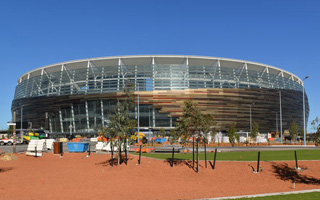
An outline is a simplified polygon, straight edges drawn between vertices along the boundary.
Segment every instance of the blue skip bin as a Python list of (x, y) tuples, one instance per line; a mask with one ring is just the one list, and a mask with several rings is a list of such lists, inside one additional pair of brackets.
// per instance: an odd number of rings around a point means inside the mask
[(68, 143), (68, 146), (69, 152), (83, 152), (87, 151), (88, 147), (89, 147), (89, 143), (85, 142), (70, 142), (72, 143)]
[(163, 143), (167, 141), (167, 138), (157, 138), (153, 141), (160, 143)]

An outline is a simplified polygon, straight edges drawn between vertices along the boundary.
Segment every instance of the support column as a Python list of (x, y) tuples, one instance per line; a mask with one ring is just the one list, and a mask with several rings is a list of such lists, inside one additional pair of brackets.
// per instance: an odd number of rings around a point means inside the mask
[(62, 114), (61, 107), (59, 110), (59, 117), (61, 129), (61, 133), (64, 133), (63, 127), (63, 123)]
[(215, 82), (217, 67), (217, 62), (212, 66), (213, 68), (213, 73), (214, 71), (213, 75), (210, 73), (212, 81), (213, 88), (217, 88), (215, 86)]
[(218, 60), (218, 67), (219, 77), (220, 83), (220, 87), (221, 89), (223, 84), (222, 81), (221, 68), (220, 64), (220, 60)]
[[(24, 94), (24, 98), (28, 96), (30, 96), (32, 95), (29, 95), (30, 91), (28, 91), (29, 85), (30, 72), (27, 77), (26, 90)], [(40, 83), (42, 82), (42, 75), (40, 79), (41, 80)], [(31, 92), (32, 93), (32, 90)]]
[(155, 127), (156, 127), (155, 120), (156, 120), (155, 113), (155, 108), (152, 108), (152, 126)]
[[(134, 76), (135, 84), (135, 91), (138, 91), (139, 90), (138, 86), (137, 73), (137, 66), (135, 66), (135, 72)], [(135, 103), (135, 119), (138, 119), (138, 114), (137, 116), (138, 109), (137, 111), (137, 106)]]
[(283, 89), (287, 88), (286, 87), (286, 82), (283, 74), (282, 72), (282, 77), (283, 85)]
[(49, 127), (50, 133), (54, 132), (52, 130), (52, 119), (53, 118), (49, 117)]
[(236, 76), (235, 69), (233, 69), (233, 78), (235, 83), (234, 84), (234, 88), (239, 88), (237, 86), (239, 82), (238, 81), (237, 77)]
[(250, 82), (248, 68), (247, 63), (245, 63), (245, 67), (246, 75), (247, 85), (248, 83), (247, 87), (250, 88)]
[(259, 72), (257, 72), (258, 82), (259, 87), (261, 90), (261, 83), (262, 77)]
[(101, 101), (101, 113), (102, 127), (106, 126), (104, 124), (104, 111), (103, 100), (99, 100)]
[(102, 94), (103, 93), (103, 89), (104, 75), (104, 68), (102, 68), (101, 77), (101, 87), (100, 85), (101, 89), (100, 87), (100, 93)]
[(279, 76), (280, 75), (276, 76), (276, 88), (280, 89), (279, 80)]
[(30, 97), (32, 97), (34, 84), (34, 79), (33, 77), (32, 81), (31, 85), (32, 84), (31, 88)]
[(73, 93), (75, 81), (74, 82), (75, 78), (75, 69), (72, 74), (72, 83), (70, 87), (70, 93), (72, 96)]
[(273, 85), (271, 85), (270, 77), (269, 72), (269, 68), (267, 67), (266, 66), (267, 78), (269, 88), (274, 88)]
[(204, 84), (204, 88), (207, 88), (206, 81), (206, 70), (204, 65), (203, 67), (203, 74)]
[(89, 75), (90, 61), (88, 61), (87, 66), (86, 81), (85, 94), (89, 93), (88, 92), (88, 89)]
[(186, 58), (186, 62), (185, 60), (187, 68), (186, 73), (187, 88), (189, 89), (190, 87), (190, 81), (189, 76), (190, 78), (189, 67), (189, 60), (190, 59)]
[(172, 66), (170, 64), (169, 68), (170, 66), (170, 90), (172, 90)]
[[(58, 94), (60, 97), (61, 91), (62, 80), (63, 74), (63, 70), (64, 68), (62, 64), (61, 69), (60, 75), (59, 86)], [(48, 92), (49, 94), (49, 91)]]
[(97, 108), (96, 110), (97, 106), (97, 101), (91, 102), (95, 105), (93, 105), (94, 121), (94, 127), (97, 127), (97, 112), (96, 114)]
[(86, 115), (87, 127), (87, 131), (89, 131), (89, 126), (90, 128), (89, 121), (89, 114), (88, 107), (88, 103), (86, 100), (85, 102)]
[(74, 113), (74, 107), (72, 103), (71, 107), (71, 111), (72, 121), (73, 126), (72, 124), (73, 127), (73, 131), (76, 132), (75, 120)]
[(120, 89), (120, 72), (121, 68), (120, 70), (121, 66), (121, 60), (119, 57), (118, 62), (118, 70), (117, 85), (117, 91), (121, 90)]
[(155, 85), (155, 60), (153, 56), (152, 61), (152, 83), (153, 81), (152, 91), (156, 90), (154, 89)]

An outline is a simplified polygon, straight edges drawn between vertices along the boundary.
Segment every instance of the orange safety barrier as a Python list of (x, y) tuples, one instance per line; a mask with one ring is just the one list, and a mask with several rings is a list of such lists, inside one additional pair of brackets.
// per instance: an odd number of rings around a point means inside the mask
[[(149, 153), (151, 150), (152, 149), (146, 148), (142, 148), (141, 151), (141, 153)], [(138, 153), (140, 152), (140, 148), (133, 148), (134, 151), (135, 149), (136, 153)]]
[(108, 140), (108, 139), (104, 137), (100, 137), (96, 140), (101, 141), (107, 142)]
[(73, 142), (80, 142), (81, 138), (74, 138), (70, 141)]

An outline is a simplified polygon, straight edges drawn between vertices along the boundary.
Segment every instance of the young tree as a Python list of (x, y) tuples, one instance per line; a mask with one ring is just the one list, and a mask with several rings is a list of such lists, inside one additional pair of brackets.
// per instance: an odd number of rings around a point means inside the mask
[(160, 128), (159, 132), (162, 137), (164, 137), (166, 132), (165, 133), (165, 129), (164, 128)]
[(7, 132), (11, 134), (13, 134), (13, 127), (14, 126), (10, 125)]
[(304, 129), (302, 127), (299, 135), (301, 137), (305, 136), (304, 135)]
[(258, 135), (259, 129), (259, 125), (255, 122), (253, 122), (253, 126), (251, 132), (251, 137), (256, 143), (256, 139)]
[(216, 132), (215, 130), (216, 122), (214, 119), (214, 117), (212, 115), (206, 114), (207, 115), (203, 115), (202, 118), (201, 131), (203, 134), (203, 138), (207, 143), (208, 139), (208, 137), (210, 134), (213, 138), (215, 136)]
[(197, 103), (193, 102), (189, 100), (184, 102), (183, 112), (183, 116), (182, 116), (178, 119), (177, 126), (177, 130), (179, 134), (183, 137), (187, 138), (196, 136), (196, 134), (200, 135), (200, 127), (202, 123), (202, 118), (201, 112), (197, 107)]
[(179, 137), (176, 132), (175, 129), (171, 129), (170, 132), (170, 134), (169, 141), (171, 145), (178, 140), (178, 136)]
[(228, 131), (229, 142), (231, 143), (232, 147), (233, 147), (237, 139), (239, 142), (239, 136), (237, 132), (236, 131), (235, 125), (236, 124), (232, 123), (229, 128)]
[(312, 129), (315, 130), (315, 134), (313, 139), (314, 141), (316, 146), (318, 146), (320, 143), (320, 121), (318, 117), (316, 117), (311, 123)]
[[(186, 140), (190, 138), (191, 136), (193, 139), (193, 167), (194, 165), (194, 148), (195, 146), (194, 143), (196, 137), (198, 143), (202, 131), (206, 133), (208, 133), (211, 128), (212, 130), (212, 124), (214, 124), (213, 118), (206, 115), (202, 114), (200, 110), (197, 106), (198, 106), (198, 104), (189, 100), (184, 102), (183, 113), (183, 115), (178, 119), (177, 126), (177, 131), (182, 140)], [(198, 159), (198, 154), (197, 156), (197, 161)], [(198, 171), (198, 166), (197, 169)]]
[(320, 120), (317, 116), (311, 123), (311, 129), (314, 129), (312, 130), (317, 131), (318, 128), (320, 124)]
[[(137, 124), (135, 119), (130, 119), (129, 112), (134, 106), (134, 97), (132, 92), (133, 84), (128, 84), (124, 89), (122, 99), (118, 101), (117, 105), (115, 109), (114, 114), (110, 115), (110, 122), (108, 123), (108, 127), (105, 128), (103, 132), (104, 132), (106, 136), (111, 138), (111, 146), (113, 149), (113, 145), (117, 146), (118, 152), (118, 164), (120, 164), (121, 156), (121, 147), (125, 145), (126, 147), (126, 143), (127, 139), (132, 133)], [(114, 145), (113, 144), (112, 141), (113, 137), (117, 139)]]
[(293, 138), (295, 142), (298, 134), (298, 126), (295, 120), (291, 123), (289, 130), (289, 133), (292, 140)]

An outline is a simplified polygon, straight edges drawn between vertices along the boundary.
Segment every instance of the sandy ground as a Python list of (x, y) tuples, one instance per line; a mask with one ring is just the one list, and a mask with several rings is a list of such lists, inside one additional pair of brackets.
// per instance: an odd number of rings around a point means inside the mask
[[(254, 174), (250, 165), (256, 168), (256, 162), (232, 162), (220, 161), (216, 162), (216, 169), (212, 170), (209, 164), (205, 169), (205, 162), (201, 160), (198, 174), (191, 168), (189, 164), (183, 161), (175, 163), (173, 167), (166, 161), (162, 160), (150, 159), (143, 157), (140, 165), (138, 165), (138, 156), (129, 155), (128, 165), (122, 164), (118, 166), (110, 167), (110, 154), (92, 154), (88, 159), (84, 153), (65, 153), (63, 157), (46, 152), (43, 157), (37, 158), (18, 153), (16, 161), (0, 161), (0, 199), (22, 199), (26, 200), (33, 199), (114, 199), (193, 199), (255, 194), (313, 189), (320, 189), (320, 161), (300, 161), (299, 165), (305, 170), (295, 171), (295, 162), (261, 162), (262, 172)], [(295, 188), (292, 184), (295, 179)]]

